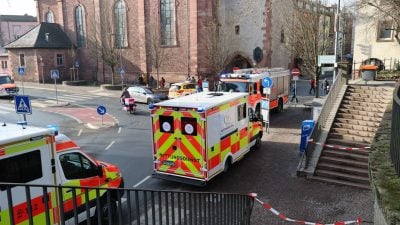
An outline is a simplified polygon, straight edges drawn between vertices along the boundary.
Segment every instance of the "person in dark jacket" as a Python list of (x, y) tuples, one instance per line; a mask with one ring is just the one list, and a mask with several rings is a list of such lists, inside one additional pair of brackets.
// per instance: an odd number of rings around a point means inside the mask
[(120, 99), (122, 104), (125, 105), (125, 98), (131, 98), (130, 94), (128, 90), (128, 87), (125, 87), (123, 90), (122, 95), (121, 93)]

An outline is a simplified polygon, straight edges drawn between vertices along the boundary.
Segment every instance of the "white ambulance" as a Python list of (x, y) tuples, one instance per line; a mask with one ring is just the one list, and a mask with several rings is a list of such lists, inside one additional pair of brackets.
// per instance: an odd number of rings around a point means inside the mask
[(252, 147), (256, 148), (260, 146), (263, 133), (262, 128), (262, 120), (254, 111), (249, 102), (249, 93), (202, 92), (158, 103), (150, 107), (151, 111), (153, 136), (153, 160), (154, 172), (153, 177), (198, 185), (204, 185), (219, 173), (227, 171), (230, 166), (242, 158)]
[[(58, 224), (62, 221), (68, 224), (74, 224), (76, 212), (78, 216), (78, 222), (85, 220), (88, 216), (86, 205), (90, 208), (90, 217), (96, 213), (95, 207), (98, 199), (103, 203), (101, 207), (102, 212), (107, 212), (107, 205), (116, 206), (116, 203), (106, 204), (106, 190), (101, 190), (99, 196), (94, 189), (68, 188), (56, 189), (57, 186), (100, 188), (109, 187), (122, 188), (124, 184), (120, 171), (117, 167), (111, 164), (95, 160), (83, 152), (76, 143), (64, 135), (60, 134), (55, 136), (55, 132), (48, 128), (42, 128), (1, 123), (0, 130), (0, 225), (21, 224), (27, 224), (31, 221), (35, 224)], [(111, 199), (115, 200), (117, 194), (113, 191)], [(41, 185), (50, 185), (46, 187)]]

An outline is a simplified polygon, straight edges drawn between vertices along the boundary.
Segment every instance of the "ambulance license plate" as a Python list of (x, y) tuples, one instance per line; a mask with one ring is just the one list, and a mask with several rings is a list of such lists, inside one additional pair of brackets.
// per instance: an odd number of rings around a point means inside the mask
[(161, 163), (164, 165), (171, 166), (175, 166), (175, 162), (167, 160), (165, 160)]

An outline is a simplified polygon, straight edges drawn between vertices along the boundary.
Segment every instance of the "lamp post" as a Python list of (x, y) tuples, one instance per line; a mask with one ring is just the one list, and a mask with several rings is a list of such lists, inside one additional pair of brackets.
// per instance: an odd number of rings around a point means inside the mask
[(337, 69), (337, 57), (338, 39), (339, 37), (340, 21), (339, 15), (340, 11), (340, 0), (338, 0), (338, 4), (336, 9), (335, 24), (335, 38), (334, 47), (335, 63), (335, 67), (333, 75), (333, 82), (335, 82)]
[(41, 73), (42, 81), (43, 85), (45, 83), (44, 78), (44, 71), (43, 70), (44, 66), (43, 59), (40, 55), (39, 57), (41, 69)]

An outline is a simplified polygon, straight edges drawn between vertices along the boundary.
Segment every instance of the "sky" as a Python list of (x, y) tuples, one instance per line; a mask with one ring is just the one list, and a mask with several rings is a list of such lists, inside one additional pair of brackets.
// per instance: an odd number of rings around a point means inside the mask
[[(29, 15), (36, 16), (36, 2), (33, 0), (0, 0), (0, 14), (7, 15), (24, 15), (25, 13)], [(325, 2), (329, 4), (336, 3), (340, 0), (323, 0), (320, 2)], [(341, 0), (341, 5), (346, 5), (355, 0)]]
[(5, 15), (24, 15), (25, 13), (29, 15), (36, 16), (36, 2), (33, 0), (0, 0), (0, 14)]

